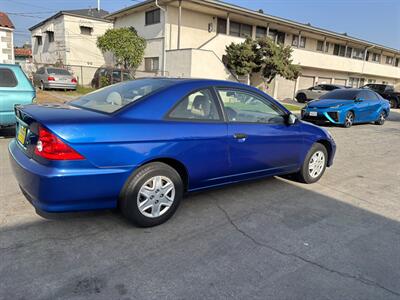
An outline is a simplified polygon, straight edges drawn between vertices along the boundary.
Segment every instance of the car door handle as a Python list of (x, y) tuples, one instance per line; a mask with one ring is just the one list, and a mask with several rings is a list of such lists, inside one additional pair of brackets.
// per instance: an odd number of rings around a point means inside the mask
[(246, 134), (240, 133), (235, 133), (233, 136), (234, 138), (240, 141), (244, 141), (246, 140), (248, 136)]

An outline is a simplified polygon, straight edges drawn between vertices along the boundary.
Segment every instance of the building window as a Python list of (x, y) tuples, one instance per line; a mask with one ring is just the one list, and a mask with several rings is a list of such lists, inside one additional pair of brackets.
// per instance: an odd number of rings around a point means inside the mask
[(54, 41), (54, 32), (50, 31), (47, 31), (48, 39), (49, 43), (55, 42)]
[(396, 58), (395, 62), (395, 66), (398, 67), (400, 62), (400, 59), (398, 58)]
[(376, 80), (374, 79), (368, 79), (368, 84), (372, 84), (376, 83)]
[(219, 33), (226, 34), (227, 28), (227, 20), (225, 19), (218, 18), (217, 21), (217, 33)]
[(380, 54), (376, 53), (372, 53), (372, 61), (375, 62), (380, 62)]
[(326, 52), (330, 51), (329, 50), (330, 45), (329, 42), (327, 42), (325, 43), (326, 45), (325, 50), (323, 50), (324, 44), (324, 41), (318, 40), (317, 43), (317, 51)]
[(333, 54), (339, 56), (343, 56), (344, 58), (345, 54), (346, 47), (343, 45), (336, 44), (335, 43), (334, 48)]
[(256, 29), (256, 38), (263, 38), (267, 37), (267, 28), (263, 27), (261, 27), (257, 26)]
[(287, 35), (283, 32), (281, 32), (273, 29), (271, 30), (270, 30), (268, 35), (271, 39), (279, 44), (283, 45), (285, 41), (285, 36)]
[(353, 50), (353, 48), (351, 47), (347, 47), (346, 54), (345, 56), (349, 58), (351, 58)]
[(354, 48), (352, 58), (362, 60), (364, 59), (364, 50), (360, 49)]
[(160, 9), (154, 9), (156, 10), (147, 11), (145, 14), (145, 25), (150, 25), (160, 23)]
[(292, 46), (303, 48), (305, 48), (306, 40), (306, 38), (302, 36), (300, 39), (300, 45), (299, 42), (299, 36), (297, 35), (293, 35), (292, 42)]
[(81, 34), (86, 35), (92, 35), (93, 28), (85, 26), (80, 26), (80, 28)]
[(235, 22), (230, 22), (230, 30), (229, 34), (233, 36), (242, 37), (251, 37), (252, 35), (252, 26), (247, 24), (243, 24)]
[(151, 72), (158, 71), (159, 69), (159, 57), (148, 57), (150, 58), (145, 58), (145, 71)]
[(393, 57), (386, 56), (386, 58), (385, 63), (388, 64), (392, 65), (393, 63)]
[(348, 86), (353, 87), (351, 88), (356, 88), (360, 87), (364, 85), (365, 80), (364, 78), (350, 77), (348, 82)]
[(36, 36), (36, 39), (38, 46), (42, 45), (42, 37), (40, 36)]

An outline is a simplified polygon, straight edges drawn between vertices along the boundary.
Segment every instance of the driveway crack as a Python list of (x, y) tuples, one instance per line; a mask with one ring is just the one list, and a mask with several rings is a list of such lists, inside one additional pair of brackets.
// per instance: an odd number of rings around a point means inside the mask
[(393, 295), (400, 297), (400, 292), (390, 289), (384, 286), (379, 283), (372, 280), (367, 279), (361, 276), (354, 275), (349, 273), (340, 271), (333, 269), (311, 260), (294, 253), (283, 251), (279, 249), (265, 243), (259, 241), (251, 235), (244, 230), (239, 227), (231, 217), (227, 211), (220, 205), (215, 198), (215, 203), (217, 207), (225, 216), (227, 220), (235, 230), (258, 246), (261, 247), (266, 248), (272, 251), (281, 255), (294, 258), (321, 269), (328, 272), (333, 273), (342, 277), (355, 280), (363, 284), (381, 289)]

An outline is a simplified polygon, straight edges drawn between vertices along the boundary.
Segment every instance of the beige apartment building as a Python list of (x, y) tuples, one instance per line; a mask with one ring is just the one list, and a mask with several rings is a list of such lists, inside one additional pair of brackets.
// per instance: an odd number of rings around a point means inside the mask
[(338, 33), (269, 15), (215, 0), (148, 0), (109, 14), (106, 18), (114, 22), (114, 27), (135, 27), (139, 34), (148, 41), (144, 60), (137, 72), (139, 76), (153, 74), (178, 77), (198, 77), (237, 80), (223, 64), (223, 56), (227, 45), (244, 41), (247, 36), (254, 38), (266, 36), (283, 45), (291, 45), (293, 49), (293, 62), (302, 66), (302, 75), (294, 82), (279, 77), (267, 86), (260, 80), (252, 80), (259, 83), (259, 86), (278, 99), (292, 98), (297, 90), (323, 83), (334, 83), (358, 87), (368, 83), (386, 83), (400, 86), (400, 51), (371, 42), (351, 37), (344, 33)]
[(96, 45), (97, 37), (103, 35), (106, 30), (113, 27), (112, 22), (103, 18), (109, 13), (103, 10), (91, 9), (81, 9), (77, 10), (69, 10), (61, 11), (39, 23), (29, 28), (32, 39), (32, 56), (33, 62), (36, 66), (59, 64), (66, 65), (80, 79), (80, 83), (85, 85), (89, 84), (97, 68), (106, 64), (107, 58)]

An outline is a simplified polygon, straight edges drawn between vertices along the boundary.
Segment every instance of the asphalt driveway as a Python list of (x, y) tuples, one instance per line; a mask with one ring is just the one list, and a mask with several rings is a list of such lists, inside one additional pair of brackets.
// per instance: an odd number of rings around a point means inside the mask
[[(400, 111), (396, 110), (384, 126), (361, 125), (350, 128), (329, 128), (336, 140), (338, 149), (334, 166), (330, 168), (320, 182), (312, 185), (303, 185), (279, 178), (271, 178), (192, 195), (183, 202), (175, 217), (162, 226), (148, 229), (135, 228), (126, 222), (117, 212), (109, 211), (60, 216), (56, 219), (48, 220), (39, 217), (20, 192), (11, 172), (6, 148), (11, 137), (0, 137), (0, 299), (228, 299), (400, 299)], [(0, 135), (11, 133), (2, 131)]]

